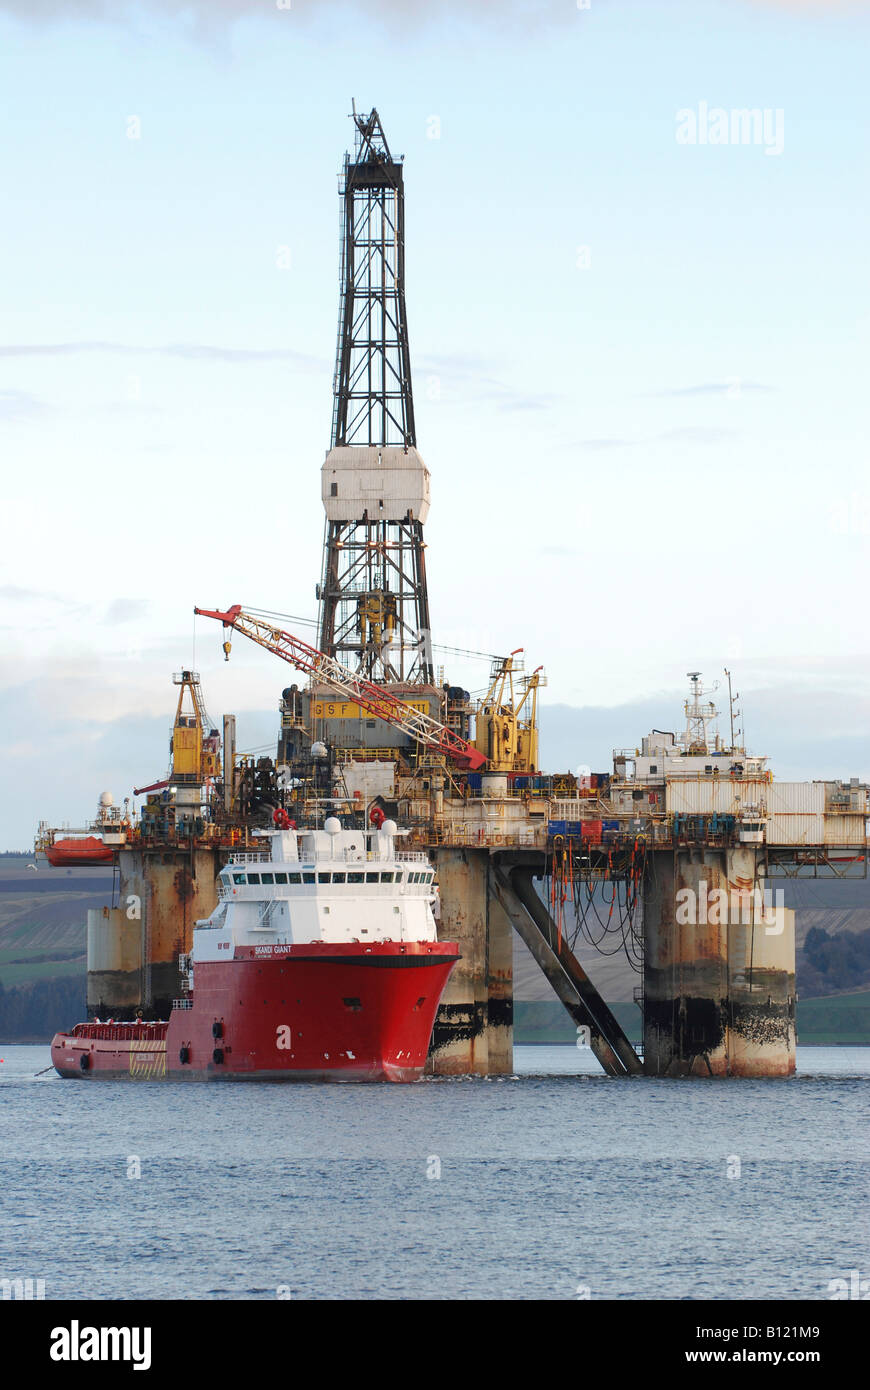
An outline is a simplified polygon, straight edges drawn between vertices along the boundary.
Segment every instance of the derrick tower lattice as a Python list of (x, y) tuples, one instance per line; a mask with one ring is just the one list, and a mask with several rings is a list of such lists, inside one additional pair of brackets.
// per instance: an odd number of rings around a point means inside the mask
[(376, 109), (365, 115), (354, 112), (355, 150), (345, 158), (339, 193), (342, 207), (339, 318), (331, 444), (322, 472), (322, 492), (326, 515), (323, 574), (319, 590), (319, 649), (368, 680), (393, 683), (432, 684), (433, 676), (423, 526), (429, 507), (429, 474), (417, 450), (405, 301), (403, 164), (392, 156)]

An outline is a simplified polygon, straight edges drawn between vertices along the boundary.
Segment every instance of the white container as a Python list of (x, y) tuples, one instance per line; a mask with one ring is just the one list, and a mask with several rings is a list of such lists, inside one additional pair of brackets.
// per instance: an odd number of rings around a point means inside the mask
[(430, 502), (430, 474), (416, 448), (352, 446), (338, 446), (328, 452), (321, 470), (322, 499), (329, 521), (359, 521), (365, 512), (372, 521), (403, 521), (408, 514), (421, 523), (427, 520)]
[(865, 846), (867, 835), (867, 822), (863, 814), (834, 815), (827, 814), (824, 821), (824, 844), (831, 845)]
[(768, 845), (802, 846), (819, 845), (823, 843), (824, 829), (824, 816), (820, 813), (778, 812), (770, 816), (766, 828), (766, 841)]
[(759, 806), (765, 802), (770, 783), (762, 779), (743, 779), (705, 774), (702, 778), (690, 779), (675, 778), (666, 781), (666, 812), (705, 815), (714, 813), (737, 815), (746, 805)]

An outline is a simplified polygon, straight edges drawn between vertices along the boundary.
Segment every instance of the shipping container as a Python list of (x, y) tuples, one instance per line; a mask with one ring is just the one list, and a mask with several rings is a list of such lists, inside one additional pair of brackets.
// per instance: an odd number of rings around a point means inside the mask
[(867, 828), (867, 820), (863, 814), (857, 815), (852, 814), (836, 815), (827, 814), (825, 818), (824, 825), (824, 844), (829, 845), (839, 845), (864, 846), (866, 842)]
[(711, 814), (715, 812), (736, 815), (743, 806), (767, 804), (768, 793), (774, 784), (762, 779), (719, 777), (710, 775), (699, 778), (675, 778), (666, 780), (665, 807), (668, 813), (701, 814)]
[(765, 838), (767, 843), (771, 845), (802, 846), (817, 845), (824, 843), (824, 816), (820, 813), (779, 812), (770, 816), (765, 827)]
[(824, 813), (825, 808), (825, 784), (821, 782), (783, 782), (774, 780), (767, 785), (766, 802), (769, 812), (812, 814)]

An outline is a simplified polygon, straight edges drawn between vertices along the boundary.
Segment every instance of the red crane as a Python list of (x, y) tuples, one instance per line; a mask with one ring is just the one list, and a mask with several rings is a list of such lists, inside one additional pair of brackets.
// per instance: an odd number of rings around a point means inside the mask
[[(479, 770), (487, 764), (485, 755), (445, 725), (421, 711), (409, 707), (383, 687), (350, 673), (336, 660), (289, 633), (243, 610), (240, 605), (234, 605), (226, 611), (195, 609), (196, 614), (220, 621), (227, 628), (234, 629), (345, 697), (353, 700), (373, 716), (381, 719), (468, 770)], [(224, 649), (228, 658), (230, 643), (224, 642)]]

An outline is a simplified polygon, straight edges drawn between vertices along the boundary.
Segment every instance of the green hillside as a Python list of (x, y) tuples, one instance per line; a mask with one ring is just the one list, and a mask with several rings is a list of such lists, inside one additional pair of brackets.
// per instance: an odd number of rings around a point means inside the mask
[(86, 927), (88, 909), (102, 907), (111, 901), (112, 870), (53, 870), (40, 860), (37, 870), (32, 870), (33, 856), (0, 856), (0, 1040), (48, 1040), (58, 1026), (67, 1026), (85, 1017)]
[[(805, 1045), (870, 1045), (870, 989), (815, 999), (799, 999), (797, 1006), (797, 1030), (799, 1043)], [(576, 1041), (576, 1031), (567, 1012), (557, 999), (546, 1001), (530, 1001), (516, 1000), (514, 1006), (514, 1040), (519, 1043), (572, 1043)], [(629, 1003), (616, 1003), (609, 1006), (633, 1044), (641, 1041), (640, 1011), (637, 1005)]]
[[(0, 855), (0, 1042), (24, 1036), (50, 1037), (60, 1022), (68, 1024), (84, 1016), (87, 912), (111, 902), (112, 870), (52, 870), (42, 861), (34, 872), (32, 857)], [(870, 988), (865, 987), (870, 887), (867, 881), (799, 886), (804, 901), (796, 901), (799, 922), (798, 991), (814, 994), (798, 1001), (798, 1036), (801, 1043), (870, 1045)], [(518, 937), (515, 941), (515, 1040), (521, 1043), (572, 1043), (577, 1038), (573, 1023)], [(584, 965), (606, 998), (625, 998), (639, 979), (621, 958), (604, 958), (578, 947)], [(619, 1002), (610, 1005), (632, 1042), (641, 1041), (640, 1011), (633, 1003)], [(808, 937), (810, 951), (802, 949)]]

